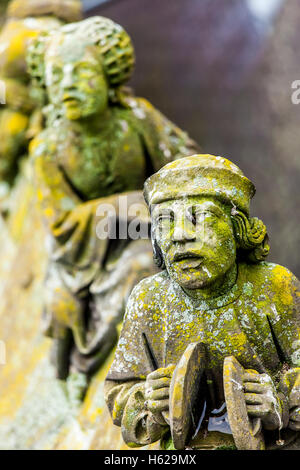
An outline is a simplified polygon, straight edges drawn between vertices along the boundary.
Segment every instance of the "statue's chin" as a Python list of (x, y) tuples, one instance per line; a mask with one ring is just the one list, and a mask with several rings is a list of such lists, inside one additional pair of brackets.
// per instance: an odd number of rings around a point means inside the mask
[(211, 281), (209, 279), (207, 280), (200, 280), (196, 279), (198, 280), (192, 280), (189, 282), (182, 282), (178, 281), (182, 288), (192, 290), (197, 290), (206, 289), (211, 285)]
[(66, 108), (66, 112), (65, 112), (67, 119), (75, 121), (76, 120), (89, 118), (97, 113), (97, 110), (96, 110), (92, 108), (88, 109), (88, 108), (79, 107), (77, 108)]
[(197, 289), (205, 289), (209, 287), (213, 282), (212, 278), (208, 276), (203, 276), (203, 274), (197, 273), (192, 273), (188, 274), (185, 276), (181, 276), (176, 273), (177, 274), (171, 273), (170, 274), (170, 275), (173, 279), (176, 282), (184, 289), (196, 290)]
[(65, 114), (66, 114), (67, 119), (72, 120), (77, 120), (81, 118), (82, 117), (82, 113), (81, 113), (80, 109), (76, 108), (78, 109), (67, 109)]

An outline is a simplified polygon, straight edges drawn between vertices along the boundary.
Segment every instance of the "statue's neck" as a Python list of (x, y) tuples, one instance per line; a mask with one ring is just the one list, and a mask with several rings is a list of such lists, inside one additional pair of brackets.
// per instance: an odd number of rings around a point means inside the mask
[(200, 289), (189, 289), (185, 288), (183, 289), (188, 296), (196, 300), (203, 301), (207, 301), (227, 294), (235, 284), (237, 279), (237, 275), (238, 271), (235, 263), (226, 273), (224, 276), (208, 286)]
[(82, 131), (88, 134), (91, 133), (99, 131), (105, 126), (107, 122), (110, 122), (111, 118), (111, 109), (107, 108), (104, 112), (100, 113), (96, 113), (86, 118), (80, 119), (76, 121), (78, 127), (80, 127)]

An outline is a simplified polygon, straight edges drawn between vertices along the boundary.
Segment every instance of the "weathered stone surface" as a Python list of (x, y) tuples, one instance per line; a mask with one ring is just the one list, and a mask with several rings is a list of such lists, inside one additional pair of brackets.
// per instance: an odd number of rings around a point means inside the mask
[[(145, 100), (138, 98), (120, 88), (133, 72), (134, 52), (129, 36), (120, 26), (105, 18), (97, 17), (59, 29), (54, 35), (44, 33), (30, 46), (28, 63), (32, 77), (41, 87), (46, 86), (49, 99), (46, 129), (31, 142), (29, 160), (24, 164), (16, 185), (9, 199), (8, 236), (3, 235), (2, 267), (3, 291), (0, 325), (0, 338), (7, 348), (7, 361), (1, 377), (5, 391), (2, 409), (1, 438), (3, 447), (65, 448), (115, 448), (122, 447), (118, 429), (110, 424), (111, 433), (107, 432), (108, 412), (103, 401), (103, 378), (107, 374), (111, 351), (117, 339), (117, 327), (122, 318), (126, 301), (133, 287), (139, 280), (156, 271), (150, 241), (128, 237), (124, 240), (97, 237), (96, 228), (98, 206), (115, 208), (119, 224), (122, 218), (118, 205), (120, 196), (125, 198), (129, 209), (142, 201), (141, 189), (144, 179), (166, 162), (195, 150), (197, 146), (191, 139)], [(144, 202), (138, 219), (139, 225), (149, 225), (148, 211)], [(41, 337), (43, 312), (43, 329), (54, 341)], [(53, 342), (52, 357), (55, 369), (50, 364), (49, 350)], [(7, 404), (15, 398), (20, 402), (12, 408)], [(93, 377), (83, 404), (79, 403)], [(69, 100), (75, 88), (77, 95)], [(57, 376), (68, 381), (59, 382)], [(102, 365), (100, 372), (92, 377)]]
[(197, 402), (200, 390), (200, 384), (205, 368), (205, 345), (200, 343), (196, 343), (189, 346), (181, 358), (173, 374), (170, 386), (170, 417), (169, 421), (171, 434), (175, 449), (184, 449), (192, 437), (191, 435), (192, 421), (199, 420), (202, 410)]
[(244, 396), (243, 376), (245, 372), (243, 368), (234, 357), (226, 357), (224, 363), (224, 391), (229, 422), (234, 438), (236, 444), (239, 449), (250, 450), (265, 450), (265, 445), (262, 432), (261, 431), (261, 422), (259, 418), (254, 422), (250, 420), (247, 411), (246, 402)]
[[(93, 17), (60, 28), (53, 34), (41, 35), (33, 44), (28, 54), (31, 73), (35, 78), (37, 68), (43, 72), (40, 78), (45, 87), (49, 101), (46, 128), (30, 144), (30, 156), (34, 163), (34, 175), (43, 218), (48, 228), (50, 259), (46, 280), (44, 304), (45, 333), (54, 339), (53, 356), (59, 378), (64, 379), (73, 373), (86, 374), (86, 379), (99, 368), (117, 340), (117, 325), (122, 320), (127, 299), (132, 289), (140, 280), (156, 271), (153, 261), (152, 250), (147, 231), (150, 221), (141, 191), (144, 179), (165, 163), (194, 151), (198, 147), (189, 137), (144, 99), (137, 98), (123, 87), (132, 74), (134, 65), (134, 49), (130, 37), (123, 28), (107, 18)], [(126, 224), (126, 237), (104, 230), (99, 236), (98, 225), (113, 217), (116, 225)], [(147, 228), (144, 236), (137, 231), (131, 235), (128, 228), (131, 222)], [(122, 199), (126, 205), (126, 215), (122, 209)], [(133, 209), (134, 215), (128, 215)]]
[(9, 228), (1, 221), (0, 276), (1, 293), (0, 306), (0, 340), (4, 342), (6, 349), (6, 364), (0, 366), (0, 449), (112, 449), (125, 448), (118, 428), (112, 425), (103, 397), (103, 382), (113, 357), (113, 352), (101, 370), (93, 379), (84, 402), (78, 409), (71, 407), (65, 383), (56, 379), (55, 369), (50, 363), (49, 353), (52, 341), (43, 335), (41, 329), (41, 318), (43, 302), (43, 283), (48, 261), (45, 249), (46, 238), (44, 229), (36, 206), (34, 189), (23, 176), (19, 181), (14, 190), (12, 205), (14, 215), (9, 218)]

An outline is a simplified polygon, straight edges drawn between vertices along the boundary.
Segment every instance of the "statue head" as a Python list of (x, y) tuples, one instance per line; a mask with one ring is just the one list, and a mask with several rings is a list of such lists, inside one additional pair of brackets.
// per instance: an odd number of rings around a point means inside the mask
[(85, 118), (105, 111), (109, 101), (116, 93), (120, 86), (124, 84), (130, 77), (134, 66), (134, 51), (130, 38), (121, 26), (108, 19), (100, 17), (93, 17), (78, 23), (66, 25), (54, 33), (41, 35), (31, 46), (28, 56), (29, 70), (32, 76), (46, 86), (50, 103), (58, 107), (62, 106), (68, 119), (75, 120)]
[(258, 262), (266, 258), (269, 248), (266, 227), (258, 218), (249, 218), (250, 201), (256, 190), (251, 181), (244, 176), (241, 170), (227, 159), (210, 155), (195, 155), (180, 159), (166, 165), (146, 181), (144, 192), (146, 201), (150, 207), (152, 224), (152, 241), (156, 263), (161, 267), (166, 268), (170, 276), (184, 288), (199, 289), (207, 287), (222, 279), (236, 263), (237, 259), (246, 259), (250, 262)]
[(9, 4), (6, 17), (11, 18), (21, 19), (29, 17), (54, 16), (65, 22), (70, 22), (79, 21), (82, 17), (82, 11), (81, 0), (12, 0)]

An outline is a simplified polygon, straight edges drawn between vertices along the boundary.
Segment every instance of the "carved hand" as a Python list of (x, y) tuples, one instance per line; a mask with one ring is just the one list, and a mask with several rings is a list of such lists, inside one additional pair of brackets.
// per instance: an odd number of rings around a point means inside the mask
[(74, 262), (78, 252), (78, 250), (84, 243), (87, 252), (87, 244), (90, 243), (96, 239), (96, 237), (89, 237), (90, 233), (93, 233), (93, 223), (95, 220), (95, 213), (93, 204), (87, 203), (83, 203), (74, 208), (73, 210), (66, 214), (62, 220), (56, 223), (52, 230), (54, 238), (56, 239), (58, 245), (55, 251), (54, 259), (60, 259), (64, 258), (71, 262)]
[(148, 375), (146, 380), (145, 389), (146, 404), (146, 408), (153, 413), (156, 421), (160, 424), (167, 424), (162, 414), (165, 411), (169, 411), (169, 392), (171, 380), (173, 373), (175, 369), (175, 365), (170, 365), (167, 367), (158, 369)]
[(243, 377), (244, 391), (248, 414), (254, 418), (261, 418), (264, 428), (268, 430), (274, 430), (282, 427), (282, 406), (281, 401), (277, 394), (275, 387), (271, 378), (268, 374), (260, 374), (255, 371), (248, 370)]

